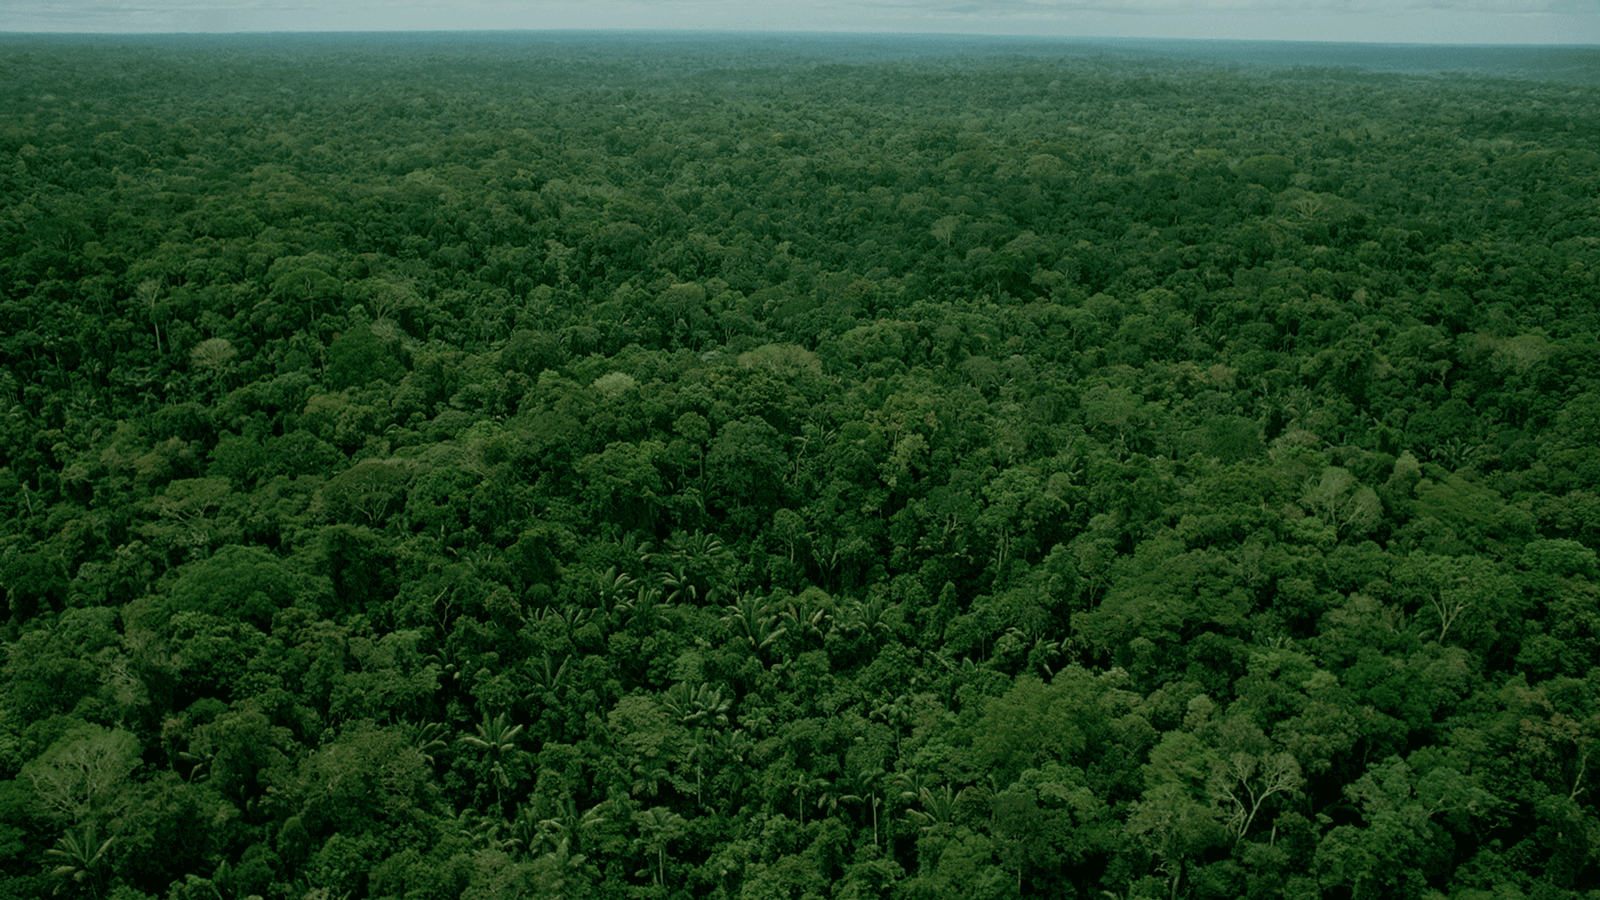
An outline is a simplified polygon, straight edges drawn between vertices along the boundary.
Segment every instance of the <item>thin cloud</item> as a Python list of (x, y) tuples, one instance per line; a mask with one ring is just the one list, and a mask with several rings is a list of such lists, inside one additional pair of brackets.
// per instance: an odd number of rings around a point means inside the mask
[(988, 33), (1078, 36), (1175, 37), (1458, 43), (1600, 43), (1600, 3), (1595, 0), (798, 0), (405, 0), (132, 0), (0, 0), (0, 31), (144, 32), (563, 29), (698, 29)]
[(1590, 0), (1221, 0), (947, 0), (868, 0), (851, 6), (886, 8), (908, 11), (953, 11), (999, 14), (1028, 11), (1123, 13), (1203, 13), (1215, 11), (1268, 11), (1307, 14), (1375, 14), (1411, 11), (1478, 13), (1510, 15), (1541, 14), (1600, 13), (1600, 6)]
[[(937, 11), (957, 8), (977, 12), (1005, 12), (1020, 9), (1046, 9), (1066, 11), (1125, 12), (1167, 11), (1189, 13), (1217, 10), (1277, 10), (1295, 12), (1365, 13), (1419, 10), (1507, 14), (1600, 13), (1600, 5), (1593, 0), (956, 0), (874, 0), (846, 3), (788, 3), (777, 6), (745, 0), (624, 0), (598, 6), (669, 12), (676, 9), (700, 11), (719, 8), (746, 10), (757, 7), (773, 12), (816, 10), (847, 11), (853, 8), (890, 8), (908, 11)], [(10, 15), (67, 13), (110, 16), (133, 13), (284, 11), (317, 10), (340, 13), (390, 13), (399, 10), (470, 13), (477, 12), (536, 13), (542, 8), (577, 6), (569, 3), (531, 3), (512, 0), (458, 0), (448, 3), (431, 0), (368, 2), (364, 0), (317, 2), (226, 0), (164, 0), (158, 3), (110, 3), (81, 0), (24, 0), (7, 4)]]

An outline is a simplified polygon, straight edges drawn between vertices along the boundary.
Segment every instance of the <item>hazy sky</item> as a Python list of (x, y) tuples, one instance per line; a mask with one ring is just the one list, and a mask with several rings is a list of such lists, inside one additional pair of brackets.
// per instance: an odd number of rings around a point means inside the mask
[(1600, 0), (797, 0), (439, 0), (0, 0), (0, 31), (113, 32), (169, 32), (629, 28), (925, 32), (1091, 36), (1218, 38), (1446, 43), (1600, 43)]

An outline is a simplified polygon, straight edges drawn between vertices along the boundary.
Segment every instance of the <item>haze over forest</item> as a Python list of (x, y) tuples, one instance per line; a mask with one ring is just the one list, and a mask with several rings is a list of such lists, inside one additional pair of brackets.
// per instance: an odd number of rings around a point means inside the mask
[(214, 32), (642, 29), (795, 32), (998, 34), (1045, 36), (1373, 42), (1427, 44), (1594, 44), (1600, 41), (1600, 5), (1593, 0), (1141, 0), (892, 0), (871, 3), (810, 0), (770, 3), (753, 0), (539, 0), (469, 0), (380, 3), (369, 0), (320, 0), (316, 3), (249, 0), (219, 4), (212, 0), (12, 0), (0, 14), (0, 31), (85, 32)]

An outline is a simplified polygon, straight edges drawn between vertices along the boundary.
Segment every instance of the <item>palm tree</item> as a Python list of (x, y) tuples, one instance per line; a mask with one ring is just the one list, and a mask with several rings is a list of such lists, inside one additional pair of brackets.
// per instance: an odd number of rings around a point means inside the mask
[(675, 561), (670, 565), (668, 570), (659, 576), (664, 590), (667, 592), (667, 602), (672, 603), (686, 601), (692, 603), (699, 598), (699, 588), (693, 576), (686, 571), (684, 564), (680, 561)]
[(707, 569), (714, 570), (733, 561), (735, 557), (716, 536), (696, 531), (691, 534), (676, 533), (668, 540), (668, 548), (677, 560), (687, 563), (693, 569), (702, 573)]
[(634, 599), (620, 603), (617, 608), (619, 615), (628, 617), (626, 623), (632, 630), (648, 632), (655, 629), (661, 614), (661, 603), (662, 595), (661, 590), (644, 586), (640, 586)]
[[(646, 811), (635, 814), (633, 818), (640, 827), (641, 837), (635, 840), (634, 845), (654, 852), (657, 864), (652, 878), (657, 885), (665, 886), (665, 849), (670, 841), (681, 835), (687, 824), (683, 817), (662, 807), (654, 807)], [(636, 874), (645, 874), (646, 869)]]
[(820, 645), (825, 636), (823, 625), (830, 617), (825, 609), (811, 609), (803, 608), (792, 600), (785, 607), (780, 616), (788, 633), (795, 636), (803, 643), (809, 638), (815, 638)]
[(87, 886), (97, 896), (102, 892), (98, 871), (105, 861), (105, 856), (115, 837), (109, 837), (99, 842), (95, 826), (90, 823), (75, 831), (69, 831), (59, 839), (54, 847), (45, 851), (45, 857), (56, 864), (49, 874), (60, 881), (52, 893), (59, 893), (68, 886)]
[(482, 752), (489, 758), (495, 783), (497, 807), (503, 808), (502, 789), (511, 785), (504, 764), (516, 751), (516, 744), (523, 731), (523, 725), (510, 725), (503, 713), (490, 719), (486, 713), (484, 722), (476, 727), (476, 735), (464, 735), (459, 742)]
[(901, 789), (897, 797), (903, 802), (915, 802), (920, 799), (922, 791), (932, 786), (932, 781), (928, 777), (913, 771), (896, 773), (892, 780), (895, 785)]
[(570, 841), (573, 847), (580, 847), (583, 836), (608, 820), (602, 813), (603, 803), (581, 812), (569, 794), (564, 800), (556, 815), (540, 821), (540, 827), (548, 835), (559, 836), (560, 842)]
[(693, 766), (696, 775), (695, 784), (695, 801), (697, 806), (703, 804), (703, 777), (706, 763), (715, 748), (707, 738), (706, 729), (694, 729), (691, 733), (691, 739), (692, 743), (685, 758), (687, 762)]
[(583, 854), (572, 852), (569, 839), (563, 836), (555, 845), (553, 849), (541, 856), (540, 860), (547, 863), (556, 874), (558, 880), (549, 887), (558, 892), (552, 896), (565, 897), (564, 891), (567, 876), (578, 873), (588, 858)]
[(613, 566), (599, 578), (599, 587), (598, 594), (600, 609), (607, 615), (633, 591), (637, 583), (633, 577)]
[(635, 795), (642, 795), (654, 798), (660, 791), (663, 783), (673, 783), (672, 773), (663, 765), (655, 761), (644, 761), (632, 767), (631, 793)]
[(541, 666), (536, 666), (531, 674), (531, 678), (535, 690), (529, 694), (529, 698), (544, 701), (554, 696), (560, 687), (565, 684), (568, 674), (568, 663), (570, 656), (565, 657), (558, 663), (554, 662), (549, 654), (544, 654)]
[(435, 762), (435, 754), (444, 750), (449, 746), (445, 740), (445, 727), (442, 723), (428, 722), (410, 728), (410, 738), (412, 746), (423, 759), (432, 766)]
[(871, 768), (858, 770), (849, 775), (844, 786), (847, 790), (838, 798), (842, 802), (867, 804), (870, 808), (874, 846), (878, 846), (878, 811), (884, 799), (879, 796), (879, 783), (886, 773), (880, 765)]
[(197, 783), (204, 780), (210, 775), (215, 759), (215, 750), (204, 754), (197, 754), (186, 751), (178, 751), (173, 754), (174, 770), (178, 769), (176, 764), (184, 764), (190, 767), (184, 776), (184, 780), (191, 783)]
[(940, 827), (952, 824), (957, 803), (964, 792), (957, 793), (948, 785), (943, 785), (937, 791), (925, 785), (919, 788), (917, 798), (923, 806), (923, 810), (908, 810), (908, 816), (922, 827), (925, 833)]
[(574, 633), (586, 625), (593, 618), (594, 612), (571, 604), (566, 604), (559, 609), (552, 607), (545, 607), (532, 615), (532, 620), (538, 624), (548, 621), (559, 622), (566, 638), (570, 641)]
[(703, 776), (707, 761), (720, 759), (731, 764), (719, 766), (716, 771), (721, 778), (724, 789), (723, 797), (738, 796), (741, 786), (748, 780), (749, 770), (744, 764), (754, 744), (744, 730), (735, 728), (725, 731), (703, 730), (696, 735), (704, 738), (705, 744), (696, 746), (693, 756), (697, 773), (696, 802), (701, 802)]
[(846, 607), (845, 616), (842, 622), (835, 622), (832, 630), (853, 635), (868, 635), (874, 638), (893, 631), (886, 618), (889, 608), (881, 598), (874, 598), (866, 602), (854, 601)]
[(663, 695), (662, 705), (684, 725), (693, 728), (713, 725), (724, 726), (728, 724), (727, 713), (732, 705), (732, 700), (724, 696), (721, 690), (703, 683), (692, 689), (686, 682), (678, 682)]
[(523, 804), (518, 809), (510, 825), (511, 842), (514, 847), (531, 856), (537, 853), (544, 841), (545, 834), (540, 827), (540, 821), (532, 804)]
[(548, 848), (560, 854), (576, 854), (580, 861), (583, 857), (579, 852), (584, 835), (609, 820), (602, 814), (603, 803), (587, 810), (580, 811), (569, 794), (558, 806), (553, 817), (539, 819), (532, 804), (522, 806), (511, 826), (512, 842), (531, 858), (539, 855), (542, 849)]
[(791, 793), (797, 797), (799, 822), (803, 827), (805, 820), (806, 796), (813, 791), (822, 792), (826, 791), (833, 786), (828, 780), (819, 776), (813, 776), (805, 772), (797, 771), (791, 784)]
[(494, 850), (503, 850), (517, 842), (515, 822), (509, 831), (500, 818), (491, 816), (480, 816), (468, 808), (460, 812), (453, 817), (454, 830), (458, 836), (465, 839), (476, 848)]
[(901, 697), (895, 697), (873, 706), (870, 715), (872, 719), (884, 722), (892, 731), (896, 756), (898, 754), (900, 742), (903, 734), (908, 728), (912, 718), (911, 706)]
[(746, 592), (724, 608), (726, 612), (721, 621), (734, 632), (736, 640), (744, 642), (757, 654), (769, 648), (788, 633), (787, 628), (776, 624), (778, 619), (769, 605), (762, 604), (754, 595)]

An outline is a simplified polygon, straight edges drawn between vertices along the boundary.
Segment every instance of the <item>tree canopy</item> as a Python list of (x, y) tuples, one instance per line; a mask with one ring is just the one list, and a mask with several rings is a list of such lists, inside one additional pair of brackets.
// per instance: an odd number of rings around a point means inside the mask
[(1600, 879), (1600, 307), (1600, 112), (1592, 51), (1438, 57), (1450, 71), (1386, 71), (1369, 50), (1320, 67), (1142, 45), (924, 39), (539, 35), (0, 39), (0, 898), (600, 898), (1593, 898)]

